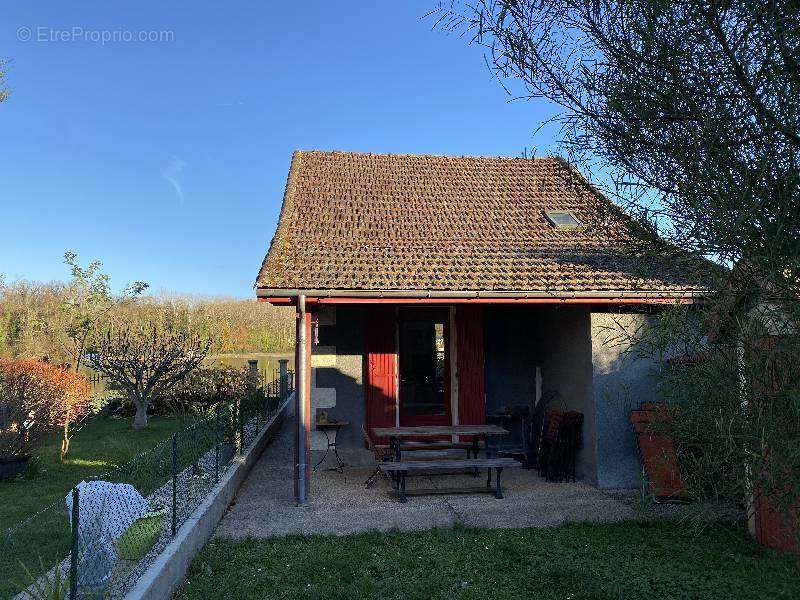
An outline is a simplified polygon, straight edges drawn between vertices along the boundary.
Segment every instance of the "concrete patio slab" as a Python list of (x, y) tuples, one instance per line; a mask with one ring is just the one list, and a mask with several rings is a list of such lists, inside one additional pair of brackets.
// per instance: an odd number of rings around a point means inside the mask
[[(634, 503), (629, 501), (631, 494), (611, 494), (580, 483), (548, 483), (533, 471), (514, 469), (503, 472), (504, 499), (500, 500), (489, 494), (412, 496), (406, 504), (399, 503), (388, 480), (380, 476), (369, 490), (363, 485), (373, 470), (368, 468), (347, 468), (344, 473), (320, 470), (313, 472), (310, 499), (307, 505), (296, 508), (293, 499), (291, 424), (287, 422), (279, 435), (254, 467), (214, 535), (229, 538), (268, 537), (292, 534), (348, 534), (371, 531), (404, 530), (422, 530), (459, 524), (472, 527), (509, 528), (557, 525), (567, 521), (612, 522), (637, 517)], [(446, 476), (409, 478), (407, 489), (486, 486), (485, 472), (477, 478), (464, 474)]]

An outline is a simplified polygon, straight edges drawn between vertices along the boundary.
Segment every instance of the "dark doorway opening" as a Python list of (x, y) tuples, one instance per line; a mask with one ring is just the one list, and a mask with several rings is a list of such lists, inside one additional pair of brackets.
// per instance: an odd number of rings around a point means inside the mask
[(418, 425), (451, 425), (450, 389), (449, 308), (405, 308), (400, 311), (399, 328), (399, 404), (401, 425), (413, 426)]

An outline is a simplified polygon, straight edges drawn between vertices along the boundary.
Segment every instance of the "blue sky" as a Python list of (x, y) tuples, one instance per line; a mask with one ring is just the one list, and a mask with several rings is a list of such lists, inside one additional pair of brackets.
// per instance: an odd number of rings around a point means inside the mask
[[(296, 149), (514, 156), (535, 148), (537, 155), (553, 151), (554, 128), (533, 132), (553, 111), (545, 102), (511, 100), (485, 67), (482, 50), (460, 37), (430, 30), (434, 21), (422, 17), (436, 5), (435, 0), (399, 2), (266, 2), (43, 1), (18, 0), (4, 3), (0, 32), (0, 55), (14, 60), (10, 74), (11, 99), (0, 105), (0, 215), (0, 271), (7, 279), (53, 280), (66, 277), (62, 253), (71, 248), (84, 260), (101, 258), (117, 287), (137, 279), (150, 282), (152, 289), (207, 295), (251, 296), (253, 282), (274, 231), (291, 154)], [(136, 36), (164, 32), (162, 41), (102, 41), (102, 35)]]

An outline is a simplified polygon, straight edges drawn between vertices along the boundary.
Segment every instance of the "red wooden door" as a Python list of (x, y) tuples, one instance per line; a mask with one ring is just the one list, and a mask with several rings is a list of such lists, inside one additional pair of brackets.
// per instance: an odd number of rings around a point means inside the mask
[(376, 443), (387, 443), (386, 439), (375, 439), (370, 432), (373, 427), (391, 427), (396, 425), (397, 386), (396, 353), (396, 323), (394, 307), (370, 307), (367, 320), (366, 346), (367, 348), (365, 401), (366, 405), (366, 430)]
[(458, 388), (458, 421), (460, 425), (476, 425), (485, 423), (485, 384), (484, 361), (483, 311), (481, 306), (457, 306), (455, 313), (455, 317)]

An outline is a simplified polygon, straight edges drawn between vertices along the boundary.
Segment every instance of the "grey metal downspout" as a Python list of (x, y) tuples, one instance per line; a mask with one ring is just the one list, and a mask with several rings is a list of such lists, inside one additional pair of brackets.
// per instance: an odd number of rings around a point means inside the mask
[(308, 418), (307, 409), (308, 400), (307, 396), (308, 392), (306, 384), (307, 374), (307, 360), (308, 352), (307, 347), (305, 295), (298, 295), (298, 312), (296, 346), (296, 374), (297, 380), (295, 397), (296, 401), (295, 408), (296, 425), (295, 450), (296, 463), (295, 478), (296, 504), (300, 506), (305, 504), (308, 498), (307, 479), (307, 472), (309, 467), (307, 447), (309, 442), (306, 424)]

